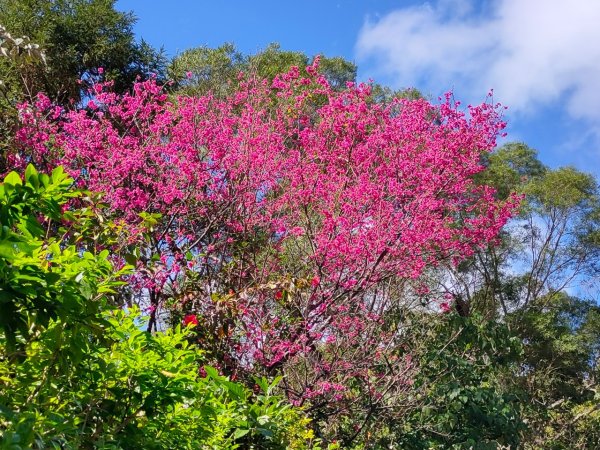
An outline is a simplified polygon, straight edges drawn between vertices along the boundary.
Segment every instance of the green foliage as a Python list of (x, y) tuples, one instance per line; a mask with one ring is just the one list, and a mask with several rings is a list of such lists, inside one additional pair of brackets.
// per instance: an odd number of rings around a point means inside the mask
[(176, 82), (174, 87), (181, 95), (200, 95), (212, 90), (216, 95), (224, 95), (231, 89), (231, 85), (245, 65), (244, 58), (235, 48), (233, 44), (228, 43), (216, 48), (200, 47), (187, 50), (174, 58), (168, 68), (168, 77)]
[(596, 276), (600, 253), (600, 193), (594, 177), (571, 167), (552, 169), (545, 167), (537, 158), (536, 152), (523, 144), (507, 144), (486, 158), (487, 169), (479, 175), (479, 181), (496, 187), (499, 198), (507, 198), (512, 191), (525, 195), (520, 216), (504, 230), (499, 245), (485, 249), (460, 266), (455, 276), (466, 289), (460, 294), (469, 300), (472, 309), (506, 321), (512, 332), (523, 344), (523, 354), (517, 367), (512, 369), (512, 377), (504, 378), (503, 389), (522, 398), (522, 415), (527, 427), (520, 432), (524, 448), (541, 449), (596, 448), (600, 431), (598, 400), (598, 360), (600, 353), (600, 316), (597, 303), (565, 294), (566, 287), (588, 282), (586, 278)]
[(554, 208), (561, 209), (569, 209), (581, 204), (586, 205), (594, 200), (596, 193), (596, 184), (595, 180), (591, 175), (583, 173), (572, 167), (565, 167), (554, 171), (550, 171), (543, 177), (529, 184), (526, 189), (526, 192), (533, 202), (546, 210)]
[(571, 167), (552, 169), (545, 167), (538, 159), (535, 151), (521, 143), (507, 144), (485, 158), (486, 170), (477, 175), (477, 181), (495, 187), (499, 198), (506, 199), (514, 192), (523, 196), (520, 213), (503, 231), (500, 242), (481, 251), (460, 265), (454, 274), (464, 288), (460, 295), (469, 301), (472, 307), (485, 314), (492, 316), (500, 312), (505, 316), (510, 311), (527, 306), (541, 297), (560, 292), (574, 280), (579, 280), (597, 273), (600, 251), (600, 192), (594, 177)]
[(519, 431), (523, 426), (518, 399), (514, 394), (504, 389), (501, 382), (518, 359), (521, 350), (519, 341), (512, 337), (504, 325), (484, 320), (478, 316), (462, 317), (456, 314), (449, 314), (441, 320), (430, 320), (430, 326), (423, 328), (425, 334), (417, 337), (421, 341), (419, 361), (420, 370), (414, 381), (414, 388), (419, 406), (401, 423), (397, 425), (396, 437), (399, 448), (414, 449), (428, 448), (493, 449), (503, 445), (517, 446)]
[[(145, 77), (150, 72), (156, 71), (159, 75), (163, 72), (165, 61), (161, 53), (152, 49), (145, 43), (136, 43), (133, 31), (134, 17), (132, 13), (125, 13), (115, 10), (115, 0), (67, 0), (51, 1), (29, 0), (5, 0), (0, 7), (0, 24), (4, 25), (14, 34), (28, 36), (43, 48), (46, 54), (48, 63), (47, 67), (28, 72), (25, 94), (34, 94), (41, 90), (56, 102), (65, 103), (72, 98), (79, 99), (80, 87), (77, 81), (88, 72), (95, 73), (97, 67), (104, 68), (107, 79), (114, 80), (116, 90), (121, 91), (129, 87), (138, 75)], [(23, 74), (16, 65), (0, 67), (0, 79), (4, 73), (11, 74), (14, 82), (21, 84)]]
[(543, 176), (547, 170), (539, 160), (537, 156), (537, 152), (526, 145), (522, 143), (507, 143), (492, 154), (486, 154), (484, 164), (487, 170), (477, 175), (479, 183), (494, 187), (497, 191), (498, 198), (506, 199), (511, 192), (523, 193), (523, 186), (533, 179), (537, 179)]
[(372, 86), (372, 91), (371, 96), (374, 102), (382, 104), (387, 104), (396, 99), (420, 99), (424, 97), (418, 90), (414, 88), (410, 88), (397, 90), (392, 89), (386, 86), (381, 85), (375, 82)]
[(0, 303), (0, 449), (57, 448), (238, 448), (308, 448), (312, 440), (308, 419), (274, 394), (277, 381), (257, 380), (257, 393), (218, 374), (215, 369), (206, 366), (207, 377), (198, 375), (202, 353), (188, 343), (188, 330), (178, 326), (163, 333), (152, 334), (142, 331), (143, 323), (138, 312), (115, 309), (110, 298), (129, 266), (115, 272), (107, 249), (95, 253), (94, 242), (109, 243), (114, 224), (102, 221), (108, 231), (98, 232), (93, 222), (93, 213), (85, 206), (67, 211), (66, 201), (85, 203), (84, 193), (73, 189), (73, 181), (58, 167), (50, 175), (40, 174), (30, 164), (23, 179), (15, 172), (8, 173), (0, 187)]
[(484, 319), (480, 316), (463, 317), (455, 313), (439, 314), (412, 312), (401, 318), (400, 332), (396, 344), (397, 357), (407, 361), (405, 386), (390, 386), (388, 390), (397, 389), (396, 393), (390, 396), (381, 404), (374, 406), (368, 417), (351, 417), (344, 423), (334, 424), (347, 449), (480, 449), (519, 448), (520, 432), (526, 428), (522, 419), (520, 391), (514, 389), (510, 381), (514, 372), (519, 366), (522, 349), (519, 339), (513, 336), (505, 325)]
[[(198, 363), (202, 355), (198, 350), (188, 344), (187, 331), (178, 327), (163, 333), (151, 334), (142, 330), (143, 324), (137, 311), (116, 310), (105, 314), (102, 337), (91, 336), (69, 322), (55, 321), (27, 347), (27, 359), (21, 364), (11, 364), (6, 361), (0, 366), (2, 392), (0, 398), (2, 448), (101, 448), (105, 449), (132, 448), (158, 449), (171, 448), (249, 448), (253, 445), (263, 448), (306, 448), (311, 438), (307, 419), (273, 394), (276, 383), (258, 380), (258, 394), (219, 375), (216, 369), (206, 366), (206, 377), (199, 376)], [(76, 345), (83, 355), (77, 360), (63, 353), (63, 349)]]
[(346, 87), (346, 83), (356, 81), (357, 67), (355, 64), (340, 57), (321, 57), (319, 65), (319, 71), (328, 81), (334, 89), (342, 89)]
[[(313, 61), (306, 54), (299, 52), (282, 50), (279, 44), (271, 44), (263, 50), (253, 55), (244, 55), (237, 50), (233, 44), (228, 43), (216, 48), (202, 47), (186, 50), (174, 58), (168, 68), (168, 75), (174, 82), (173, 90), (178, 94), (189, 95), (203, 95), (210, 91), (216, 95), (224, 95), (232, 90), (237, 85), (239, 72), (248, 72), (261, 78), (272, 80), (276, 75), (285, 73), (293, 66), (297, 66), (301, 71)], [(345, 88), (347, 82), (355, 82), (357, 69), (356, 65), (340, 57), (331, 57), (320, 57), (319, 72), (324, 75), (335, 89)]]
[(249, 68), (253, 70), (260, 78), (268, 79), (272, 79), (277, 75), (287, 72), (292, 66), (296, 66), (302, 69), (308, 65), (310, 61), (309, 57), (305, 54), (301, 52), (282, 50), (278, 44), (270, 44), (267, 48), (254, 55), (248, 57)]
[(584, 381), (594, 375), (592, 365), (600, 350), (600, 307), (593, 303), (559, 293), (549, 298), (541, 298), (526, 310), (513, 313), (509, 318), (513, 330), (525, 342), (523, 364), (525, 368), (527, 382), (536, 391), (536, 397), (548, 404), (561, 398), (583, 400), (593, 397), (593, 392), (585, 388)]
[(88, 321), (91, 325), (100, 306), (96, 295), (111, 292), (118, 284), (115, 280), (119, 273), (114, 274), (112, 266), (108, 259), (108, 250), (96, 255), (76, 247), (69, 239), (70, 235), (62, 223), (64, 219), (76, 219), (71, 213), (62, 213), (62, 207), (68, 200), (80, 196), (81, 192), (71, 189), (73, 180), (66, 175), (60, 167), (54, 170), (51, 175), (39, 174), (31, 165), (26, 169), (24, 182), (16, 172), (8, 173), (0, 187), (0, 307), (3, 312), (0, 318), (0, 330), (6, 337), (9, 349), (14, 349), (18, 341), (22, 343), (38, 330), (47, 327), (51, 320), (71, 318), (78, 321)]
[(514, 380), (517, 387), (525, 393), (528, 401), (524, 403), (524, 413), (530, 428), (525, 432), (526, 442), (531, 442), (531, 448), (593, 448), (594, 436), (600, 436), (600, 415), (598, 411), (598, 365), (600, 353), (600, 308), (597, 304), (560, 293), (547, 298), (543, 296), (525, 310), (513, 312), (508, 318), (512, 328), (524, 343), (524, 353), (521, 363), (521, 371)]

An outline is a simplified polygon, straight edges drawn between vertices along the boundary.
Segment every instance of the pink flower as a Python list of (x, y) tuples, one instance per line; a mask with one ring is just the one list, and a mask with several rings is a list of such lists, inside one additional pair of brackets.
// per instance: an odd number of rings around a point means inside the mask
[(104, 68), (102, 67), (98, 67), (97, 70), (98, 74), (102, 75), (104, 72)]
[(189, 314), (185, 316), (182, 323), (186, 327), (193, 325), (193, 327), (197, 326), (199, 322), (198, 321), (197, 316), (193, 314)]
[(304, 235), (305, 231), (304, 228), (303, 228), (299, 226), (295, 226), (297, 227), (293, 227), (290, 231), (291, 234), (295, 236), (300, 236)]
[(193, 72), (190, 71), (186, 72), (186, 75), (187, 79), (191, 79), (192, 77), (192, 73)]
[(450, 304), (447, 302), (443, 302), (440, 304), (440, 308), (443, 313), (448, 313), (451, 309)]
[(311, 281), (311, 285), (312, 287), (316, 287), (319, 286), (320, 282), (320, 278), (318, 276), (314, 276)]

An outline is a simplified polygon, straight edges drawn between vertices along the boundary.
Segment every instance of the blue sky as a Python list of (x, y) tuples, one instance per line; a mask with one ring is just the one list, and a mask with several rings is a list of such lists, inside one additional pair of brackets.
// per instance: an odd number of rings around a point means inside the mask
[(232, 41), (243, 53), (253, 53), (273, 42), (279, 42), (283, 49), (298, 50), (310, 55), (341, 56), (358, 63), (360, 80), (370, 79), (395, 87), (415, 87), (433, 98), (450, 89), (464, 104), (482, 102), (488, 91), (494, 88), (494, 99), (508, 106), (508, 140), (520, 140), (539, 150), (541, 160), (551, 166), (572, 165), (600, 176), (597, 163), (600, 151), (600, 0), (494, 0), (486, 1), (464, 0), (403, 1), (379, 0), (305, 0), (296, 2), (233, 0), (224, 1), (184, 0), (161, 2), (134, 0), (118, 0), (117, 9), (132, 10), (139, 19), (134, 31), (156, 47), (163, 46), (170, 57), (188, 48), (204, 45), (215, 46)]

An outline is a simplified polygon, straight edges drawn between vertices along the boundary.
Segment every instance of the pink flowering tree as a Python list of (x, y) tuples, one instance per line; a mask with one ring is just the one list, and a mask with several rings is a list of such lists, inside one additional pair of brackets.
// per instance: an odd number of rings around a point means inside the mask
[(412, 375), (418, 368), (407, 349), (398, 350), (400, 330), (393, 316), (408, 296), (417, 297), (428, 291), (421, 276), (434, 268), (457, 263), (492, 242), (515, 209), (518, 198), (497, 201), (491, 188), (474, 184), (472, 176), (481, 171), (481, 154), (491, 151), (504, 126), (497, 105), (487, 103), (462, 110), (449, 94), (436, 105), (422, 99), (399, 99), (383, 106), (372, 101), (369, 85), (350, 85), (344, 90), (333, 90), (317, 71), (318, 60), (303, 77), (296, 67), (270, 82), (240, 75), (239, 89), (226, 99), (207, 96), (170, 99), (153, 80), (137, 84), (129, 95), (114, 95), (107, 84), (95, 85), (95, 99), (84, 109), (65, 112), (40, 95), (35, 105), (21, 105), (20, 153), (12, 154), (12, 165), (65, 166), (82, 187), (102, 193), (112, 216), (136, 236), (119, 257), (137, 259), (137, 272), (130, 282), (129, 298), (150, 307), (150, 327), (157, 327), (160, 311), (168, 311), (170, 319), (194, 324), (194, 334), (224, 371), (233, 376), (284, 373), (283, 387), (289, 399), (318, 413), (361, 414), (368, 418), (369, 411), (410, 390)]

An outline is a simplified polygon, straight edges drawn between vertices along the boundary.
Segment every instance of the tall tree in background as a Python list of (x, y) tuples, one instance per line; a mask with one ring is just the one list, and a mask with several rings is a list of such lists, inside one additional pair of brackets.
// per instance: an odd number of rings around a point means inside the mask
[[(138, 77), (144, 79), (154, 74), (160, 79), (164, 76), (166, 65), (166, 59), (161, 51), (157, 51), (143, 41), (137, 42), (132, 29), (136, 19), (133, 14), (116, 11), (114, 0), (5, 0), (0, 3), (0, 24), (13, 36), (33, 42), (43, 50), (45, 61), (35, 58), (0, 57), (0, 79), (4, 85), (0, 95), (0, 171), (5, 172), (10, 169), (2, 162), (16, 127), (16, 104), (25, 101), (33, 102), (38, 92), (44, 92), (53, 103), (65, 106), (70, 102), (76, 107), (87, 87), (100, 79), (113, 81), (116, 91), (123, 92), (130, 88)], [(0, 37), (2, 43), (7, 40)]]
[(583, 295), (597, 274), (600, 257), (600, 194), (595, 178), (572, 167), (550, 169), (540, 162), (535, 151), (523, 144), (513, 143), (505, 145), (486, 157), (486, 170), (478, 175), (479, 182), (495, 187), (499, 199), (505, 198), (515, 191), (524, 197), (520, 212), (504, 229), (498, 244), (479, 252), (451, 272), (450, 277), (443, 278), (442, 289), (451, 293), (462, 302), (485, 314), (507, 314), (569, 289), (578, 289)]
[(505, 379), (505, 389), (520, 396), (525, 406), (523, 416), (528, 424), (523, 441), (532, 448), (593, 448), (600, 432), (598, 369), (600, 358), (600, 308), (594, 298), (600, 258), (600, 195), (595, 177), (571, 167), (552, 169), (542, 165), (534, 150), (521, 143), (509, 143), (486, 156), (486, 170), (477, 175), (479, 182), (496, 187), (497, 198), (504, 198), (516, 191), (525, 197), (519, 212), (505, 227), (497, 244), (478, 251), (471, 257), (439, 278), (443, 291), (451, 293), (458, 309), (505, 322), (524, 345), (519, 367), (511, 379)]
[[(169, 78), (175, 83), (173, 89), (177, 94), (186, 95), (204, 95), (210, 91), (213, 95), (224, 95), (233, 92), (238, 82), (238, 74), (243, 73), (249, 73), (261, 79), (272, 80), (278, 75), (284, 74), (292, 67), (298, 67), (301, 71), (315, 60), (302, 52), (282, 50), (278, 44), (273, 43), (263, 50), (253, 55), (244, 55), (237, 50), (233, 44), (228, 43), (216, 48), (200, 47), (186, 50), (172, 60), (168, 68)], [(355, 64), (340, 57), (331, 57), (321, 56), (318, 67), (319, 73), (325, 77), (333, 89), (338, 90), (345, 88), (347, 82), (355, 82), (357, 69)]]
[(143, 41), (138, 43), (132, 31), (136, 18), (131, 12), (126, 13), (115, 10), (115, 0), (5, 0), (0, 5), (0, 23), (15, 35), (26, 35), (44, 49), (48, 63), (47, 67), (24, 73), (11, 64), (1, 66), (2, 73), (8, 72), (16, 84), (26, 89), (26, 93), (30, 96), (40, 91), (44, 92), (54, 101), (64, 105), (72, 99), (78, 99), (81, 92), (80, 80), (87, 75), (93, 76), (98, 74), (98, 68), (103, 68), (105, 79), (114, 81), (116, 90), (121, 92), (130, 87), (138, 76), (145, 78), (152, 72), (160, 76), (164, 73), (165, 57)]
[(5, 159), (8, 147), (13, 143), (14, 134), (18, 124), (16, 103), (23, 98), (28, 90), (27, 72), (40, 67), (44, 68), (46, 64), (45, 54), (38, 44), (32, 43), (27, 36), (15, 37), (0, 24), (0, 68), (6, 68), (13, 67), (18, 70), (21, 75), (22, 85), (20, 90), (19, 85), (11, 75), (10, 71), (5, 70), (0, 73), (0, 171), (4, 172), (8, 169)]

